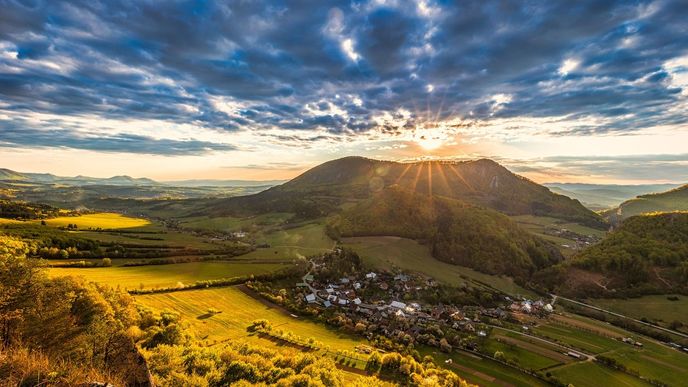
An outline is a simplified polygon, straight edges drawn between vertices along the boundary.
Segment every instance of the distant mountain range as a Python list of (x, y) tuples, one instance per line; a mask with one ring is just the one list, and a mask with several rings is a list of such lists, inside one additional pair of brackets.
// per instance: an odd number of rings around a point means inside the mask
[(0, 181), (17, 182), (27, 182), (43, 184), (55, 184), (77, 186), (102, 185), (121, 186), (143, 186), (160, 187), (164, 186), (183, 187), (266, 187), (284, 183), (284, 180), (269, 180), (265, 181), (243, 180), (185, 180), (160, 182), (147, 178), (135, 178), (124, 175), (107, 178), (97, 178), (84, 176), (68, 177), (58, 176), (47, 173), (28, 173), (18, 172), (8, 169), (0, 168)]
[(545, 183), (543, 185), (549, 188), (553, 192), (564, 195), (578, 200), (587, 207), (593, 210), (603, 210), (618, 206), (623, 202), (638, 196), (652, 193), (663, 192), (679, 187), (679, 184), (652, 184), (630, 185), (614, 185), (592, 184), (564, 183)]

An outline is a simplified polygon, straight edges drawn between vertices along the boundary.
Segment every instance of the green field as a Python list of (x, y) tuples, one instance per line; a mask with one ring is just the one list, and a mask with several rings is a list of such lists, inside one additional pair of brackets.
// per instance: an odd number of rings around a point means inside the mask
[(490, 339), (485, 342), (484, 347), (489, 353), (493, 354), (498, 351), (502, 352), (507, 360), (514, 361), (520, 366), (526, 369), (537, 370), (553, 366), (558, 364), (562, 364), (562, 362), (531, 351), (516, 345), (498, 341), (494, 339)]
[(290, 260), (301, 257), (305, 257), (326, 252), (333, 248), (334, 242), (326, 234), (324, 225), (317, 223), (312, 223), (298, 227), (281, 229), (265, 234), (261, 234), (256, 237), (256, 242), (258, 245), (265, 244), (271, 246), (267, 248), (260, 248), (248, 254), (242, 256), (242, 258), (249, 259), (281, 259)]
[(108, 229), (116, 229), (135, 228), (147, 226), (152, 223), (145, 219), (129, 217), (115, 213), (97, 213), (71, 217), (73, 216), (59, 217), (45, 220), (46, 224), (53, 227), (65, 227), (69, 224), (76, 224), (79, 229), (97, 228)]
[(575, 386), (597, 386), (622, 387), (649, 386), (651, 385), (639, 379), (618, 371), (612, 370), (592, 362), (579, 362), (563, 366), (550, 372), (561, 381), (572, 384)]
[(589, 300), (589, 303), (602, 308), (631, 317), (638, 319), (646, 318), (651, 321), (663, 322), (665, 326), (674, 321), (679, 321), (688, 326), (688, 296), (678, 296), (679, 300), (675, 301), (668, 300), (666, 295), (651, 295), (637, 298), (621, 299), (603, 299)]
[(286, 266), (277, 264), (238, 263), (224, 262), (194, 262), (190, 263), (128, 267), (82, 268), (48, 268), (48, 274), (53, 277), (70, 275), (83, 277), (89, 280), (129, 289), (148, 288), (155, 288), (174, 287), (180, 283), (188, 285), (200, 280), (220, 279), (253, 274), (262, 274), (276, 271)]
[[(437, 364), (454, 371), (463, 378), (482, 387), (502, 387), (506, 386), (529, 387), (534, 387), (547, 386), (547, 384), (540, 380), (514, 369), (491, 360), (481, 358), (473, 354), (461, 351), (455, 351), (450, 354), (440, 352), (433, 348), (427, 348), (423, 347), (418, 350), (423, 355), (430, 355), (434, 357)], [(448, 359), (452, 359), (452, 364), (444, 363)]]
[(534, 297), (533, 293), (515, 284), (511, 278), (490, 275), (478, 272), (469, 268), (450, 264), (435, 259), (430, 253), (429, 248), (413, 240), (399, 237), (383, 236), (381, 237), (356, 237), (343, 239), (344, 246), (353, 249), (361, 255), (365, 264), (372, 267), (387, 269), (394, 267), (410, 271), (420, 272), (450, 285), (459, 286), (471, 280), (486, 284), (505, 293), (513, 295), (519, 294)]
[(628, 346), (625, 343), (606, 337), (571, 327), (559, 324), (553, 322), (539, 326), (533, 329), (534, 333), (540, 336), (546, 337), (571, 347), (577, 348), (589, 353), (596, 354)]
[[(249, 337), (246, 327), (253, 321), (257, 319), (266, 319), (270, 321), (273, 327), (292, 332), (302, 337), (311, 337), (334, 350), (344, 350), (353, 351), (356, 345), (364, 343), (363, 339), (343, 334), (303, 318), (295, 318), (283, 310), (276, 307), (272, 307), (248, 295), (236, 287), (228, 287), (148, 295), (136, 296), (136, 300), (145, 305), (158, 310), (169, 309), (179, 312), (185, 320), (190, 323), (197, 336), (209, 341), (246, 338), (254, 340), (259, 340), (266, 345), (266, 340), (255, 337)], [(207, 308), (214, 308), (223, 312), (206, 318)]]
[(180, 221), (181, 225), (186, 228), (230, 232), (242, 230), (247, 231), (260, 226), (270, 226), (282, 224), (294, 215), (290, 213), (269, 213), (256, 216), (244, 218), (230, 217), (206, 217), (208, 216), (187, 218)]

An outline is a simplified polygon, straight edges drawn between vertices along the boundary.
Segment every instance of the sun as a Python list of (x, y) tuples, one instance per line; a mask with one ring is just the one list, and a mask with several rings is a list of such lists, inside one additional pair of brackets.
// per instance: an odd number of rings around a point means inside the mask
[(412, 140), (422, 148), (429, 151), (435, 150), (443, 146), (446, 142), (448, 138), (446, 132), (441, 128), (435, 127), (429, 128), (417, 127)]

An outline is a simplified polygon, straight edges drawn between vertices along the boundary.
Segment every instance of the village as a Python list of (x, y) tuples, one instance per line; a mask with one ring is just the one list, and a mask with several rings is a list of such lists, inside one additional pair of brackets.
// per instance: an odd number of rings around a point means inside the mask
[[(483, 338), (489, 336), (490, 324), (496, 320), (514, 320), (514, 315), (523, 314), (538, 317), (544, 317), (553, 312), (553, 305), (542, 300), (516, 299), (500, 295), (500, 304), (492, 307), (477, 305), (457, 305), (445, 303), (432, 303), (421, 301), (423, 293), (431, 292), (440, 285), (431, 278), (420, 275), (401, 272), (373, 271), (364, 271), (337, 278), (327, 278), (321, 273), (328, 271), (328, 258), (311, 260), (311, 269), (296, 285), (296, 293), (302, 296), (302, 301), (325, 312), (342, 314), (355, 325), (366, 327), (365, 332), (369, 337), (376, 333), (388, 336), (410, 335), (413, 339), (421, 339), (428, 329), (432, 330), (440, 327), (460, 332), (461, 336)], [(439, 344), (439, 338), (424, 338), (428, 344)]]

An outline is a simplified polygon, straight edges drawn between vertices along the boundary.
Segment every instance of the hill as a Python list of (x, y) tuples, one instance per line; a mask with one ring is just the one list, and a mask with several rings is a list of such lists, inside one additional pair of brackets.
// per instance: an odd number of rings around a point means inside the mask
[(236, 211), (272, 211), (293, 212), (308, 216), (320, 216), (336, 210), (342, 204), (348, 201), (367, 199), (386, 187), (395, 185), (407, 190), (425, 195), (447, 197), (494, 209), (508, 215), (530, 215), (555, 217), (581, 223), (602, 229), (606, 227), (605, 221), (595, 213), (582, 206), (578, 201), (553, 193), (549, 189), (511, 172), (494, 161), (484, 159), (464, 162), (428, 161), (409, 163), (376, 160), (360, 157), (346, 157), (321, 164), (286, 183), (272, 188), (253, 196), (229, 199), (209, 209), (213, 211), (229, 212)]
[(688, 294), (688, 213), (677, 212), (630, 217), (620, 227), (606, 236), (601, 242), (583, 251), (572, 260), (538, 274), (540, 280), (553, 286), (566, 293), (589, 296), (632, 296), (653, 293), (678, 293)]
[(21, 181), (26, 180), (29, 178), (25, 175), (8, 169), (2, 168), (0, 168), (0, 180), (5, 181)]
[(373, 236), (385, 235), (409, 238), (420, 240), (429, 245), (434, 257), (445, 262), (470, 267), (489, 274), (505, 274), (524, 280), (537, 270), (556, 264), (563, 258), (555, 247), (520, 228), (508, 217), (494, 210), (476, 206), (454, 199), (443, 197), (432, 197), (392, 186), (330, 219), (329, 227), (334, 237)]
[(579, 200), (585, 206), (593, 210), (600, 210), (612, 208), (627, 200), (632, 199), (638, 196), (652, 193), (663, 192), (680, 186), (676, 184), (653, 184), (631, 185), (586, 184), (574, 183), (545, 183), (543, 185), (549, 188), (553, 192)]
[(688, 210), (688, 184), (665, 192), (653, 194), (642, 195), (622, 203), (618, 208), (611, 210), (605, 214), (612, 222), (617, 222), (633, 216), (647, 213), (660, 212), (685, 211)]

